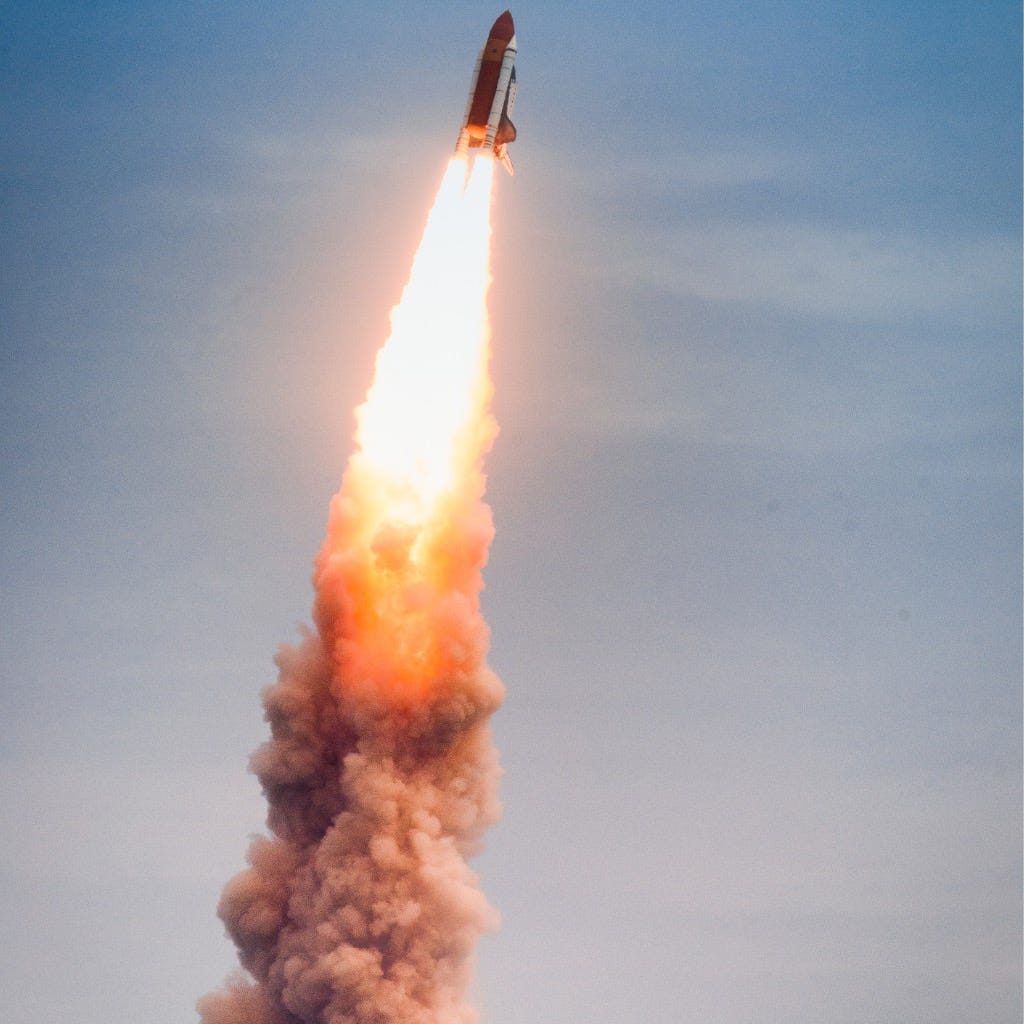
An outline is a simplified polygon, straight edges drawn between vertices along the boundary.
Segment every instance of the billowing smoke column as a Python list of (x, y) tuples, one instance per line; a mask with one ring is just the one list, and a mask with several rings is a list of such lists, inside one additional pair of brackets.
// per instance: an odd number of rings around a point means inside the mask
[(502, 699), (502, 685), (485, 664), (488, 632), (479, 610), (482, 571), (492, 533), (481, 463), (497, 429), (488, 411), (490, 388), (487, 371), (491, 160), (477, 160), (465, 188), (466, 164), (453, 159), (430, 217), (365, 405), (358, 412), (358, 446), (332, 503), (325, 541), (315, 563), (315, 630), (278, 654), (279, 679), (263, 695), (272, 737), (251, 758), (267, 799), (270, 836), (253, 839), (248, 855), (250, 867), (227, 883), (218, 909), (246, 971), (197, 1004), (203, 1024), (467, 1024), (477, 1018), (464, 999), (475, 941), (497, 922), (465, 861), (500, 811), (496, 794), (499, 768), (487, 721)]

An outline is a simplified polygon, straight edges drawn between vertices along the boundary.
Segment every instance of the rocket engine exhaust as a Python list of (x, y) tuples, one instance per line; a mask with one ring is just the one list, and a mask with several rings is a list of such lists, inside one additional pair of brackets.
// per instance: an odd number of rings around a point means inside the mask
[(467, 179), (466, 161), (453, 157), (432, 210), (402, 299), (392, 312), (390, 337), (378, 355), (373, 385), (358, 414), (357, 446), (330, 509), (325, 541), (314, 563), (314, 630), (278, 653), (279, 679), (262, 694), (271, 736), (250, 759), (267, 799), (269, 835), (251, 840), (247, 868), (226, 884), (218, 909), (245, 971), (197, 1003), (202, 1024), (472, 1024), (478, 1015), (464, 1000), (476, 939), (498, 923), (465, 860), (499, 812), (497, 785), (500, 771), (487, 720), (503, 699), (502, 685), (486, 664), (488, 633), (478, 602), (492, 529), (481, 462), (497, 431), (489, 407), (487, 294), (489, 277), (491, 160), (476, 161)]

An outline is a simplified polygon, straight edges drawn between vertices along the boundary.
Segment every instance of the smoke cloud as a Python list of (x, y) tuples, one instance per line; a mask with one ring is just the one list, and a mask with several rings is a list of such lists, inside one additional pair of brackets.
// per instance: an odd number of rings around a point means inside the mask
[[(480, 462), (496, 431), (487, 409), (485, 296), (487, 248), (475, 247), (473, 259), (485, 258), (480, 295), (467, 302), (477, 335), (470, 412), (451, 441), (451, 479), (440, 494), (431, 494), (427, 513), (409, 496), (410, 483), (379, 467), (361, 449), (353, 456), (330, 510), (326, 538), (314, 564), (314, 629), (276, 656), (279, 678), (262, 695), (271, 737), (250, 759), (267, 799), (269, 835), (252, 840), (247, 867), (226, 885), (218, 909), (245, 971), (197, 1003), (203, 1024), (472, 1024), (478, 1016), (465, 1002), (474, 946), (480, 934), (498, 923), (465, 859), (477, 851), (483, 830), (498, 818), (497, 785), (500, 771), (488, 721), (503, 699), (503, 686), (486, 664), (489, 634), (479, 608), (482, 573), (493, 531)], [(416, 263), (430, 263), (430, 240), (446, 231), (434, 208)], [(445, 260), (451, 260), (452, 239), (440, 237)]]

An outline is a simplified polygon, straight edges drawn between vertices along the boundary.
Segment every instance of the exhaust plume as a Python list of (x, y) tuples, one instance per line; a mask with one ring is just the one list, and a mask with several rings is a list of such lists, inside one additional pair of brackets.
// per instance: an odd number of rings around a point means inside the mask
[(330, 509), (325, 541), (314, 563), (314, 629), (278, 653), (279, 679), (262, 694), (271, 737), (250, 759), (267, 799), (269, 835), (252, 839), (246, 869), (226, 885), (218, 909), (245, 971), (197, 1003), (202, 1024), (471, 1024), (478, 1016), (464, 1001), (475, 941), (498, 923), (465, 859), (477, 850), (482, 831), (499, 816), (497, 785), (500, 771), (487, 720), (504, 696), (500, 682), (485, 664), (489, 633), (478, 608), (483, 569), (493, 531), (481, 462), (497, 430), (488, 408), (490, 198), (492, 161), (478, 159), (469, 175), (464, 160), (451, 160), (399, 305), (392, 312), (390, 337), (380, 352), (367, 400), (357, 413), (357, 446)]

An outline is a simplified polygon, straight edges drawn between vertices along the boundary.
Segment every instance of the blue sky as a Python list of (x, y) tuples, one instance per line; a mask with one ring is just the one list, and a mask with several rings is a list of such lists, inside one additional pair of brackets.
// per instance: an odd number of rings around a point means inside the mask
[[(475, 992), (486, 1023), (643, 1020), (947, 1024), (1020, 1021), (1021, 60), (1019, 3), (754, 3), (518, 6), (517, 178), (497, 184), (493, 368), (501, 433), (488, 466), (497, 529), (484, 600), (508, 701), (496, 720), (506, 813), (477, 864), (504, 926), (481, 944)], [(310, 565), (351, 444), (353, 418), (456, 131), (476, 51), (498, 11), (472, 4), (12, 4), (3, 11), (0, 372), (4, 823), (0, 860), (0, 1008), (5, 1021), (180, 1022), (235, 962), (213, 909), (264, 809), (245, 760), (264, 735), (257, 692), (273, 678), (272, 654), (308, 618)]]

